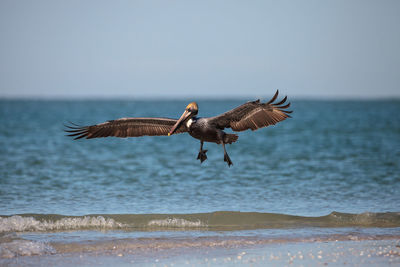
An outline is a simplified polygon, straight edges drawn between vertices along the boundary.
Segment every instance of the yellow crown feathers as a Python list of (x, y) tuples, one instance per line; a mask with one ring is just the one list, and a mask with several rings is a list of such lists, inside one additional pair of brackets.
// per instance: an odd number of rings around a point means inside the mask
[(186, 108), (187, 110), (190, 109), (198, 110), (198, 106), (196, 102), (190, 102), (192, 103), (188, 104)]

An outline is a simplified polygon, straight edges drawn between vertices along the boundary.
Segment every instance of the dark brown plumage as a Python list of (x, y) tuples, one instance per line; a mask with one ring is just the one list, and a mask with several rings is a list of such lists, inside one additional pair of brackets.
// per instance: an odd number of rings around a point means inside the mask
[(283, 106), (287, 99), (286, 95), (279, 103), (273, 103), (276, 99), (278, 95), (278, 91), (277, 90), (272, 99), (266, 103), (262, 103), (258, 100), (246, 103), (240, 106), (218, 116), (210, 118), (210, 123), (214, 123), (219, 129), (230, 128), (235, 131), (243, 131), (249, 129), (253, 130), (268, 126), (273, 125), (290, 117), (289, 113), (293, 113), (284, 109), (290, 107), (290, 102)]
[(290, 103), (285, 104), (287, 99), (286, 95), (281, 101), (275, 103), (279, 92), (277, 91), (271, 100), (265, 103), (261, 103), (260, 100), (249, 102), (222, 114), (218, 116), (207, 118), (197, 118), (198, 108), (197, 103), (193, 102), (188, 105), (182, 115), (179, 119), (161, 118), (123, 118), (89, 126), (79, 126), (74, 124), (67, 126), (66, 132), (75, 139), (87, 138), (87, 139), (112, 136), (117, 137), (160, 136), (187, 132), (193, 137), (200, 140), (200, 149), (198, 159), (202, 162), (207, 159), (206, 154), (207, 150), (203, 150), (203, 142), (214, 142), (218, 144), (222, 144), (224, 151), (224, 159), (230, 167), (232, 163), (225, 149), (225, 144), (230, 144), (237, 141), (238, 137), (236, 134), (229, 134), (222, 131), (226, 128), (230, 128), (234, 131), (243, 131), (249, 129), (254, 130), (272, 125), (289, 118), (292, 111), (285, 110), (290, 107)]
[[(177, 121), (176, 119), (162, 118), (120, 118), (122, 119), (113, 120), (95, 125), (87, 126), (81, 126), (73, 124), (68, 126), (66, 132), (71, 133), (67, 136), (72, 136), (76, 139), (80, 139), (85, 137), (88, 139), (113, 136), (114, 137), (123, 137), (121, 138), (129, 137), (152, 136), (157, 136), (168, 135), (168, 133)], [(183, 125), (175, 132), (180, 133), (187, 132), (187, 126)]]

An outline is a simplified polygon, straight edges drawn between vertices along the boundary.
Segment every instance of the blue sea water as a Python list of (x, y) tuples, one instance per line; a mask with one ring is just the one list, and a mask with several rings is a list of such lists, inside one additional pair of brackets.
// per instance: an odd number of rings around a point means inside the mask
[[(75, 141), (65, 136), (63, 123), (70, 121), (85, 125), (94, 124), (121, 117), (152, 116), (178, 118), (189, 101), (34, 101), (1, 100), (0, 108), (0, 214), (7, 215), (22, 213), (52, 213), (68, 215), (123, 213), (137, 214), (152, 213), (191, 213), (221, 211), (250, 211), (279, 213), (306, 216), (321, 216), (335, 211), (352, 213), (400, 211), (400, 101), (292, 101), (293, 117), (274, 126), (254, 131), (241, 132), (238, 142), (227, 146), (227, 150), (234, 164), (230, 169), (223, 160), (223, 147), (206, 142), (205, 147), (208, 151), (208, 160), (202, 164), (196, 159), (200, 142), (186, 134), (175, 135), (170, 137), (108, 138)], [(223, 101), (199, 100), (199, 116), (213, 116), (240, 105), (243, 101)]]
[[(141, 100), (58, 101), (54, 100), (0, 100), (0, 233), (24, 232), (21, 237), (30, 240), (64, 240), (65, 235), (74, 236), (68, 232), (51, 237), (41, 234), (36, 236), (30, 232), (62, 230), (86, 230), (91, 227), (119, 229), (127, 225), (136, 227), (130, 235), (146, 225), (153, 229), (159, 227), (187, 227), (197, 230), (182, 234), (189, 237), (200, 237), (208, 227), (234, 226), (238, 229), (264, 229), (292, 227), (296, 224), (314, 227), (393, 227), (387, 233), (399, 235), (400, 218), (400, 100), (368, 101), (292, 100), (293, 118), (263, 129), (239, 133), (239, 141), (226, 147), (234, 165), (229, 168), (223, 160), (223, 150), (220, 145), (205, 143), (209, 158), (202, 164), (196, 159), (200, 142), (186, 134), (161, 137), (83, 139), (75, 141), (65, 135), (63, 124), (69, 121), (85, 126), (123, 117), (165, 117), (178, 118), (191, 100)], [(242, 104), (245, 100), (204, 100), (199, 100), (199, 116), (214, 116)], [(98, 232), (81, 232), (84, 239), (88, 236), (97, 237)], [(252, 234), (257, 236), (269, 233), (258, 230)], [(338, 231), (326, 230), (325, 234), (330, 235)], [(303, 233), (315, 232), (307, 228)], [(114, 237), (122, 237), (119, 231)]]

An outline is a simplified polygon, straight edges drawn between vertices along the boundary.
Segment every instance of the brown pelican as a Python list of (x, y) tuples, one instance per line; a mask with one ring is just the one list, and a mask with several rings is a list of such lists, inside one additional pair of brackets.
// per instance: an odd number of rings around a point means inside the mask
[(253, 130), (273, 125), (291, 116), (287, 114), (293, 111), (284, 110), (289, 107), (290, 103), (285, 104), (287, 97), (285, 96), (281, 101), (274, 103), (278, 95), (278, 89), (270, 101), (263, 103), (259, 100), (248, 102), (242, 105), (215, 117), (204, 118), (196, 117), (198, 113), (198, 106), (196, 102), (193, 102), (188, 105), (179, 119), (161, 118), (121, 118), (90, 126), (81, 126), (73, 124), (67, 127), (68, 136), (72, 136), (76, 139), (86, 138), (87, 139), (112, 136), (125, 138), (126, 137), (153, 136), (171, 135), (175, 133), (182, 133), (187, 132), (193, 137), (200, 140), (200, 150), (197, 158), (201, 163), (207, 159), (206, 154), (207, 150), (203, 150), (203, 142), (213, 142), (222, 145), (224, 150), (224, 161), (230, 166), (232, 162), (225, 149), (225, 144), (230, 144), (237, 141), (238, 135), (224, 132), (224, 128), (230, 128), (234, 131), (243, 131), (249, 129)]

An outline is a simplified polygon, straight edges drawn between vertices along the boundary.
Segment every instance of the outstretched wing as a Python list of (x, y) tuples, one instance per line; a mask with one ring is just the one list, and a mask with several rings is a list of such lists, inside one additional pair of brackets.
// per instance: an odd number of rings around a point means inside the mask
[(249, 129), (254, 130), (271, 125), (273, 125), (290, 117), (289, 113), (293, 111), (284, 110), (289, 107), (290, 103), (285, 104), (287, 99), (286, 95), (281, 101), (274, 103), (279, 93), (278, 89), (272, 99), (266, 103), (261, 103), (260, 100), (248, 102), (240, 106), (218, 116), (210, 118), (209, 122), (212, 123), (221, 129), (230, 128), (235, 131), (243, 131)]
[[(74, 139), (86, 138), (87, 139), (112, 136), (125, 138), (126, 137), (153, 136), (158, 136), (167, 135), (173, 126), (177, 121), (176, 119), (164, 118), (120, 118), (122, 119), (113, 120), (95, 125), (87, 126), (81, 126), (73, 124), (68, 126), (66, 125), (67, 129), (65, 131), (69, 133), (68, 136), (76, 137)], [(174, 132), (179, 133), (187, 132), (187, 126), (183, 125)]]

